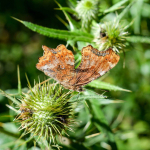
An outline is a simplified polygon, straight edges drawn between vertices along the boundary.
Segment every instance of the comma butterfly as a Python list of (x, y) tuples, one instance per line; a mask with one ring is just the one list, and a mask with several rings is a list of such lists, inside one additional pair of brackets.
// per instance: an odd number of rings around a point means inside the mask
[(118, 62), (120, 58), (111, 48), (105, 51), (99, 51), (90, 45), (87, 46), (82, 48), (82, 59), (81, 63), (77, 69), (75, 69), (75, 65), (74, 67), (75, 62), (73, 53), (69, 50), (63, 45), (61, 44), (55, 49), (48, 48), (47, 46), (42, 46), (43, 50), (44, 50), (44, 54), (43, 56), (39, 58), (39, 63), (37, 63), (36, 68), (44, 72), (46, 75), (51, 77), (57, 81), (61, 84), (66, 88), (71, 90), (82, 91), (82, 86), (83, 86), (103, 75), (108, 71), (114, 67), (115, 67)]

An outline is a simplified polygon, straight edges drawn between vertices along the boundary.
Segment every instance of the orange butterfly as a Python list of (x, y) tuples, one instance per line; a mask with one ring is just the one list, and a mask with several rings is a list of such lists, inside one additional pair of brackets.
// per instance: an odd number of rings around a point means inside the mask
[(82, 48), (82, 60), (80, 65), (76, 70), (74, 65), (75, 63), (74, 56), (72, 52), (65, 47), (65, 46), (61, 44), (55, 49), (48, 48), (47, 46), (42, 46), (43, 50), (44, 50), (44, 54), (43, 56), (39, 58), (39, 63), (37, 63), (36, 68), (44, 72), (46, 75), (51, 77), (57, 81), (61, 84), (66, 88), (71, 90), (82, 91), (82, 86), (83, 86), (103, 75), (108, 71), (114, 67), (115, 67), (118, 62), (120, 58), (111, 48), (105, 51), (99, 51), (90, 45), (87, 46)]

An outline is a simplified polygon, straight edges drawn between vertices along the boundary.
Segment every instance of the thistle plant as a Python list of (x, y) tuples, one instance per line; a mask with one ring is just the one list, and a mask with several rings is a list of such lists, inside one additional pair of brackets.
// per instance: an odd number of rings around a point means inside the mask
[(98, 12), (98, 10), (99, 6), (98, 8), (99, 1), (97, 0), (91, 0), (93, 1), (89, 0), (82, 0), (80, 1), (79, 1), (75, 9), (78, 14), (78, 17), (81, 19), (82, 23), (82, 27), (84, 28), (88, 28), (88, 27), (92, 21), (94, 18), (95, 20)]
[[(30, 139), (31, 138), (35, 138), (37, 142), (38, 140), (42, 138), (46, 140), (49, 145), (52, 145), (58, 147), (56, 138), (58, 134), (60, 137), (64, 134), (68, 135), (66, 131), (69, 130), (69, 131), (73, 131), (71, 127), (75, 122), (74, 117), (74, 110), (76, 105), (75, 98), (73, 103), (69, 101), (73, 97), (73, 92), (71, 91), (67, 91), (60, 85), (56, 83), (51, 84), (48, 82), (44, 81), (44, 83), (35, 84), (33, 88), (32, 88), (29, 81), (28, 80), (29, 88), (30, 90), (26, 93), (22, 92), (21, 96), (22, 97), (17, 99), (13, 97), (1, 90), (0, 92), (11, 100), (16, 104), (16, 108), (8, 105), (9, 108), (18, 113), (19, 111), (19, 113), (15, 119), (16, 122), (20, 122), (21, 125), (19, 129), (24, 131), (21, 137), (25, 136), (26, 134), (31, 133)], [(15, 109), (18, 108), (18, 110)]]
[[(66, 92), (63, 87), (56, 84), (47, 83), (43, 84), (39, 83), (33, 87), (29, 86), (30, 89), (28, 93), (21, 93), (22, 96), (17, 103), (19, 114), (15, 119), (21, 123), (20, 129), (25, 131), (23, 134), (31, 133), (32, 136), (45, 137), (45, 139), (51, 143), (57, 143), (56, 139), (57, 135), (63, 135), (67, 130), (72, 130), (71, 126), (74, 122), (74, 111), (77, 111), (77, 115), (81, 116), (81, 124), (77, 130), (77, 134), (71, 135), (69, 146), (74, 148), (75, 145), (80, 148), (86, 147), (86, 149), (112, 149), (117, 150), (117, 146), (116, 139), (114, 135), (118, 126), (122, 121), (119, 116), (113, 115), (113, 107), (107, 105), (121, 102), (123, 101), (109, 99), (102, 93), (101, 89), (109, 91), (123, 91), (130, 92), (130, 91), (100, 80), (94, 80), (86, 86), (84, 91), (74, 98), (74, 102), (78, 99), (82, 104), (75, 110), (75, 104), (70, 101), (73, 93), (71, 92)], [(83, 0), (79, 1), (73, 0), (68, 0), (72, 5), (72, 7), (63, 7), (57, 2), (59, 9), (65, 14), (66, 20), (57, 16), (60, 21), (68, 28), (65, 30), (50, 28), (45, 27), (25, 21), (14, 18), (31, 30), (48, 37), (64, 40), (68, 45), (73, 47), (77, 67), (79, 65), (81, 56), (80, 55), (82, 48), (90, 44), (95, 48), (101, 50), (105, 50), (110, 47), (115, 51), (119, 52), (124, 49), (126, 42), (132, 42), (143, 41), (143, 39), (149, 43), (149, 39), (143, 36), (135, 38), (133, 35), (128, 37), (127, 27), (122, 25), (122, 20), (125, 13), (129, 12), (130, 7), (133, 3), (126, 0), (121, 1), (111, 7), (104, 10), (99, 9), (99, 0)], [(108, 21), (105, 17), (110, 14), (115, 16), (117, 10), (119, 19), (109, 18)], [(103, 111), (105, 106), (101, 107), (101, 105), (106, 105), (110, 108), (105, 110), (104, 109), (106, 117), (104, 116)], [(105, 81), (115, 81), (113, 77)], [(126, 20), (128, 25), (133, 20)], [(76, 20), (75, 16), (79, 18), (81, 20)], [(101, 4), (105, 7), (105, 2)], [(112, 120), (116, 120), (113, 125)], [(82, 103), (81, 101), (85, 101), (87, 103)], [(51, 43), (47, 46), (51, 47)], [(118, 11), (121, 8), (123, 10)], [(104, 20), (106, 20), (104, 24)], [(116, 114), (118, 114), (117, 110)]]
[(125, 27), (119, 23), (120, 22), (116, 20), (114, 21), (107, 22), (103, 24), (98, 24), (94, 25), (95, 30), (94, 35), (95, 33), (95, 39), (93, 40), (96, 44), (96, 46), (97, 46), (99, 50), (105, 50), (109, 48), (110, 47), (112, 47), (113, 50), (117, 52), (120, 52), (118, 51), (123, 50), (126, 45), (125, 44), (128, 33), (126, 30), (125, 32), (126, 28), (127, 27)]
[(20, 113), (16, 119), (17, 120), (21, 122), (21, 129), (25, 129), (25, 133), (24, 134), (28, 133), (32, 133), (37, 136), (40, 137), (42, 136), (46, 138), (44, 139), (50, 140), (50, 144), (52, 140), (52, 142), (55, 143), (56, 136), (57, 134), (62, 135), (62, 132), (66, 133), (67, 128), (68, 129), (72, 131), (70, 127), (73, 122), (74, 122), (73, 115), (73, 109), (74, 105), (70, 102), (69, 101), (72, 92), (66, 92), (61, 85), (45, 83), (46, 84), (40, 85), (42, 84), (35, 85), (32, 89), (30, 85), (29, 87), (30, 89), (30, 93), (24, 93), (21, 99), (20, 98), (21, 103), (20, 108)]

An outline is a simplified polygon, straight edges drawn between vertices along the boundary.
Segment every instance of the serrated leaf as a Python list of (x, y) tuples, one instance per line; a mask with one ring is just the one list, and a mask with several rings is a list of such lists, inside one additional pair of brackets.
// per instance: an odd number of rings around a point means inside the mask
[(107, 97), (105, 96), (101, 94), (101, 95), (94, 92), (90, 90), (86, 90), (83, 92), (73, 96), (70, 100), (71, 102), (76, 101), (81, 101), (87, 99), (104, 99)]
[(126, 38), (127, 41), (135, 43), (145, 43), (150, 44), (150, 37), (134, 36), (130, 36)]
[(93, 36), (90, 34), (84, 32), (78, 31), (70, 32), (72, 31), (63, 30), (59, 30), (45, 27), (34, 24), (30, 22), (24, 21), (14, 18), (15, 19), (20, 22), (27, 27), (33, 31), (34, 31), (40, 34), (50, 37), (60, 39), (67, 41), (67, 40), (80, 41), (91, 42), (93, 40)]
[(114, 85), (112, 85), (108, 83), (97, 80), (95, 80), (93, 81), (87, 85), (85, 86), (90, 86), (91, 87), (103, 89), (108, 90), (121, 91), (132, 92), (130, 90), (124, 89)]
[(88, 90), (85, 90), (82, 94), (84, 95), (77, 95), (73, 96), (70, 100), (70, 102), (79, 101), (87, 100), (87, 99), (98, 105), (102, 105), (101, 104), (105, 105), (115, 103), (122, 103), (123, 101), (122, 100), (118, 100), (106, 99), (107, 97), (101, 94), (101, 95), (92, 91)]
[[(120, 103), (124, 102), (121, 100), (117, 100), (107, 99), (107, 97), (102, 94), (101, 95), (91, 90), (86, 90), (85, 92), (84, 90), (84, 95), (90, 98), (88, 99), (93, 101), (91, 102), (98, 105), (105, 104), (105, 105), (108, 104), (116, 103)], [(93, 95), (94, 99), (92, 97)]]
[(79, 100), (80, 101), (88, 99), (99, 99), (101, 101), (105, 100), (103, 96), (99, 95), (79, 95), (81, 96), (76, 95), (74, 96), (70, 99), (70, 103), (71, 102)]

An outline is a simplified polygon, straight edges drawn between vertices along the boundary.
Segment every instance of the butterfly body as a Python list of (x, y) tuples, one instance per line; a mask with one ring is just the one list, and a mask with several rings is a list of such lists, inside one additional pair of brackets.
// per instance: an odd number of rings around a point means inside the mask
[(118, 62), (120, 57), (110, 48), (108, 50), (104, 51), (99, 51), (95, 49), (90, 45), (83, 47), (82, 52), (82, 58), (81, 63), (77, 69), (75, 69), (75, 65), (74, 67), (75, 62), (73, 53), (69, 50), (63, 45), (59, 45), (56, 49), (52, 49), (47, 47), (48, 46), (42, 46), (43, 50), (44, 50), (44, 54), (43, 56), (39, 58), (39, 63), (36, 65), (37, 69), (41, 70), (42, 71), (47, 75), (53, 78), (61, 84), (66, 88), (71, 90), (82, 91), (82, 87), (92, 81), (101, 76), (114, 67)]

